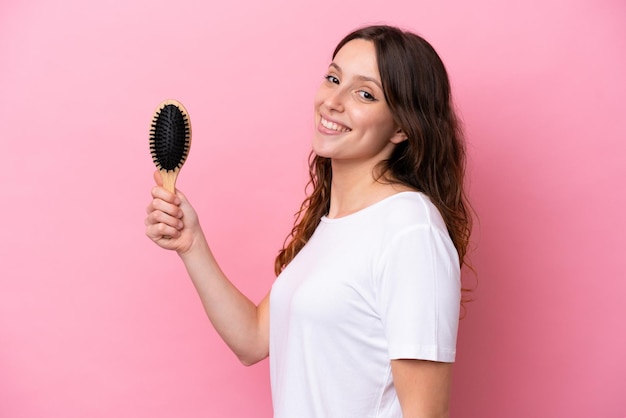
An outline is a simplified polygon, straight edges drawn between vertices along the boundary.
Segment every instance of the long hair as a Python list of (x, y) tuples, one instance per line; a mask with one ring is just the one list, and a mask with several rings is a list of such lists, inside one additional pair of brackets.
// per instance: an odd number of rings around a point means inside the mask
[[(465, 264), (472, 223), (470, 208), (464, 190), (465, 162), (466, 158), (463, 133), (452, 105), (450, 83), (445, 66), (432, 46), (418, 35), (387, 25), (363, 27), (347, 35), (335, 48), (333, 58), (344, 45), (355, 38), (372, 41), (375, 47), (379, 72), (386, 101), (397, 123), (408, 138), (396, 145), (389, 159), (380, 162), (378, 180), (404, 184), (427, 195), (440, 212), (446, 224), (449, 234), (458, 254), (461, 267)], [(278, 275), (304, 246), (313, 234), (321, 219), (329, 210), (332, 172), (330, 159), (311, 154), (309, 161), (310, 182), (306, 185), (309, 193), (296, 216), (295, 223), (275, 261), (275, 271)]]

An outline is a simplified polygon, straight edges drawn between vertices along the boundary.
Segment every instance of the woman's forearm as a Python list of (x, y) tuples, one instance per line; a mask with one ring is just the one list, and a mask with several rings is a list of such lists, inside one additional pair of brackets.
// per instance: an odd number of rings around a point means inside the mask
[(219, 267), (204, 237), (200, 236), (187, 252), (179, 254), (198, 293), (208, 317), (218, 333), (243, 364), (251, 365), (267, 357), (269, 349), (269, 322), (268, 309), (269, 299), (267, 295), (262, 302), (257, 306), (231, 283)]

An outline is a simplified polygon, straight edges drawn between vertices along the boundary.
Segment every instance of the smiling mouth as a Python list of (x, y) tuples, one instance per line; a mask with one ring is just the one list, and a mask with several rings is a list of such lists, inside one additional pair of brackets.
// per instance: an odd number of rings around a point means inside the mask
[(351, 131), (351, 129), (333, 122), (327, 120), (322, 117), (320, 117), (320, 122), (323, 127), (330, 130), (342, 133)]

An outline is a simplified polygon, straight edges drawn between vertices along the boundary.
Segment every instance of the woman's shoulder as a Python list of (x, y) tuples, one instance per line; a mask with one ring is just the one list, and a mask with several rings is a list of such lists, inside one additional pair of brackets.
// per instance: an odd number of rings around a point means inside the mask
[(380, 210), (383, 218), (388, 227), (402, 228), (415, 226), (432, 227), (446, 231), (445, 223), (439, 211), (428, 196), (421, 192), (410, 190), (405, 190), (392, 195), (381, 201)]

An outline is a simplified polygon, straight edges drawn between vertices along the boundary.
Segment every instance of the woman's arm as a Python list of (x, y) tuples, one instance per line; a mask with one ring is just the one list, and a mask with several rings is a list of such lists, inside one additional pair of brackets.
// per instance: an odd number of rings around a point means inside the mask
[(252, 365), (268, 356), (269, 348), (269, 293), (257, 307), (229, 281), (219, 267), (211, 252), (207, 243), (203, 238), (189, 251), (180, 255), (204, 306), (205, 311), (211, 322), (222, 338), (244, 365)]
[(251, 365), (267, 357), (269, 350), (269, 295), (257, 306), (244, 295), (232, 284), (221, 270), (210, 249), (199, 223), (197, 215), (184, 195), (180, 191), (175, 195), (163, 189), (160, 176), (157, 171), (155, 178), (157, 185), (152, 191), (152, 200), (147, 208), (146, 227), (146, 234), (150, 239), (163, 248), (176, 251), (184, 263), (190, 277), (199, 295), (208, 317), (219, 334), (244, 365)]
[(403, 414), (403, 418), (449, 418), (449, 404), (452, 369), (452, 363), (435, 362), (422, 360), (407, 359), (391, 360), (393, 379), (396, 390)]

